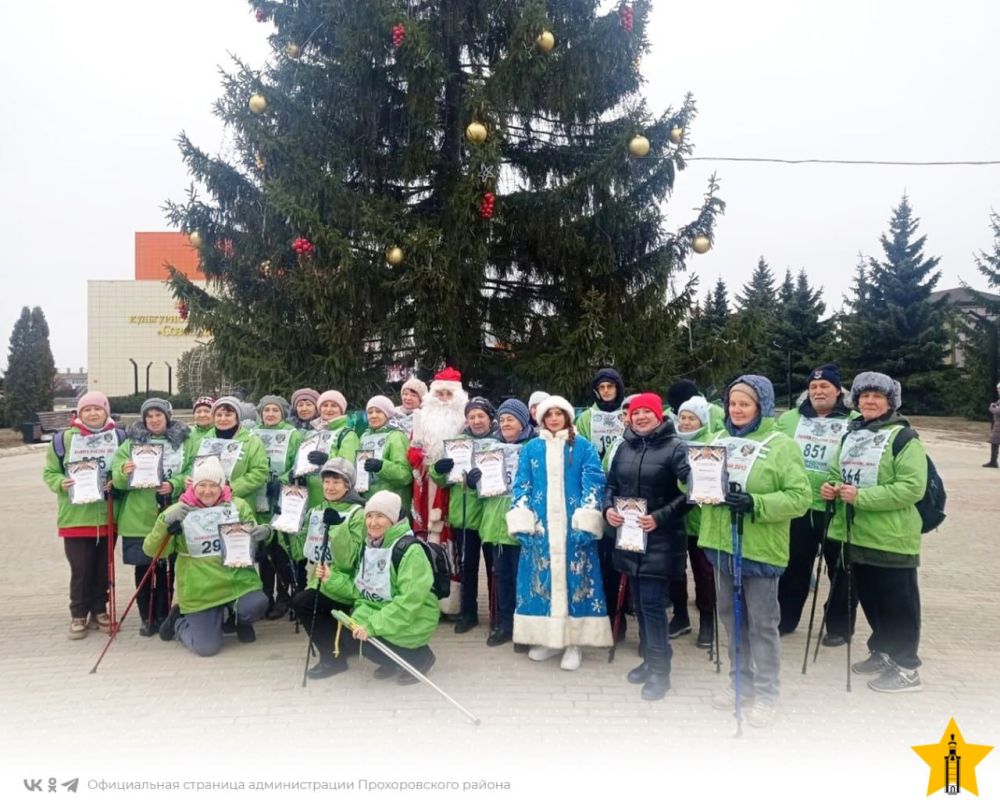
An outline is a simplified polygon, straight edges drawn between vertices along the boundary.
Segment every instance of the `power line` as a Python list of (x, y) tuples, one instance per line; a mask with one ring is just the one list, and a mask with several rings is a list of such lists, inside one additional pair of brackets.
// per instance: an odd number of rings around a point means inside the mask
[(804, 159), (791, 159), (756, 157), (726, 157), (704, 156), (690, 156), (683, 159), (687, 161), (751, 162), (756, 163), (772, 163), (796, 165), (803, 164), (873, 165), (898, 166), (993, 166), (1000, 165), (1000, 160), (970, 161), (894, 161), (808, 158)]

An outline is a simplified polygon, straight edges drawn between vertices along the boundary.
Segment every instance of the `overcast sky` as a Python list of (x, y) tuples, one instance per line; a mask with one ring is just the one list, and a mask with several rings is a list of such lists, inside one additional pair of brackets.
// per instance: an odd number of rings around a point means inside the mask
[[(10, 331), (23, 305), (41, 305), (49, 319), (56, 365), (61, 369), (86, 365), (86, 280), (132, 278), (134, 231), (167, 229), (161, 206), (167, 198), (181, 199), (189, 182), (173, 139), (183, 129), (201, 146), (215, 152), (226, 140), (210, 106), (221, 92), (217, 69), (232, 51), (256, 66), (267, 58), (269, 25), (257, 23), (245, 0), (174, 0), (170, 4), (116, 0), (88, 3), (30, 0), (5, 9), (0, 74), (5, 75), (0, 155), (0, 213), (5, 233), (2, 261), (5, 285), (0, 297), (2, 364)], [(1000, 159), (1000, 1), (850, 0), (823, 4), (789, 0), (655, 1), (650, 37), (654, 50), (642, 61), (651, 108), (658, 111), (680, 103), (686, 90), (695, 94), (700, 113), (692, 131), (697, 155), (928, 161)], [(721, 275), (735, 292), (763, 254), (777, 273), (804, 268), (837, 307), (851, 280), (859, 251), (879, 256), (878, 238), (905, 190), (928, 238), (926, 253), (942, 256), (942, 289), (965, 281), (986, 288), (973, 265), (973, 253), (993, 246), (987, 215), (1000, 207), (1000, 166), (948, 167), (801, 166), (693, 162), (679, 177), (667, 223), (676, 228), (688, 220), (711, 172), (717, 171), (728, 209), (719, 226), (714, 250), (689, 262), (705, 290)]]

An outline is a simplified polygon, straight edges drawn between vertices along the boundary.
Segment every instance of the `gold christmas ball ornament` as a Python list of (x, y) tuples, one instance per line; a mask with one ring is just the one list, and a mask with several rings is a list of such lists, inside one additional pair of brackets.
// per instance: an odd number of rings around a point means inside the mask
[(198, 231), (194, 231), (189, 234), (189, 241), (192, 247), (197, 248), (201, 248), (203, 241), (202, 237)]
[(288, 44), (285, 49), (286, 54), (289, 58), (294, 59), (298, 59), (301, 54), (301, 47), (297, 44), (293, 42)]
[(538, 36), (535, 41), (537, 46), (540, 51), (547, 54), (554, 49), (556, 42), (554, 35), (549, 30), (543, 30)]
[(403, 263), (405, 256), (404, 252), (399, 246), (392, 246), (386, 252), (386, 260), (388, 264), (394, 267), (398, 267)]
[(644, 135), (635, 135), (630, 141), (628, 145), (629, 153), (635, 157), (644, 157), (650, 152), (650, 142)]
[(255, 114), (262, 114), (266, 109), (268, 104), (266, 99), (262, 94), (255, 93), (249, 98), (248, 105), (249, 109)]
[(255, 155), (255, 166), (258, 171), (263, 171), (266, 167), (266, 160), (263, 155), (258, 151)]
[(670, 134), (670, 139), (672, 143), (676, 145), (680, 144), (683, 138), (684, 132), (684, 128), (679, 126), (672, 127)]
[(471, 122), (466, 129), (466, 137), (468, 141), (474, 144), (481, 144), (485, 142), (488, 136), (488, 131), (485, 125), (479, 122)]
[(692, 248), (696, 254), (705, 254), (711, 249), (711, 242), (708, 236), (702, 235), (698, 235), (693, 238), (692, 243)]
[(260, 265), (260, 270), (263, 275), (267, 276), (271, 274), (272, 266), (270, 260), (263, 260)]

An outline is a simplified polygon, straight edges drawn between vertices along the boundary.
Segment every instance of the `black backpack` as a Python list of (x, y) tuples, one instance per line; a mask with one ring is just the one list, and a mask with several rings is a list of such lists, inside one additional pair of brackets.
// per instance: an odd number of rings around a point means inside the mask
[(447, 598), (451, 591), (452, 564), (446, 549), (439, 544), (426, 541), (410, 533), (401, 537), (394, 545), (391, 558), (393, 566), (398, 570), (401, 561), (406, 551), (411, 545), (418, 543), (423, 549), (431, 565), (433, 576), (432, 592), (439, 599)]
[[(925, 492), (922, 498), (915, 504), (922, 521), (921, 533), (928, 533), (939, 527), (946, 517), (945, 508), (947, 496), (943, 481), (933, 462), (927, 455), (927, 480)], [(895, 438), (893, 442), (892, 452), (894, 457), (898, 456), (907, 443), (913, 439), (919, 439), (919, 435), (912, 428), (904, 427)]]

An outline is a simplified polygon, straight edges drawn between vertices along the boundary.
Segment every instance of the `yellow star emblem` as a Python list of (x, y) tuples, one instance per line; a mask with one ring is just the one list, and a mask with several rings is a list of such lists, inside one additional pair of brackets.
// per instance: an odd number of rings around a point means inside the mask
[(927, 795), (931, 795), (938, 791), (948, 788), (950, 793), (955, 793), (959, 790), (968, 791), (979, 797), (975, 772), (975, 768), (994, 747), (990, 746), (966, 743), (954, 719), (952, 717), (939, 743), (915, 746), (911, 747), (930, 767)]

